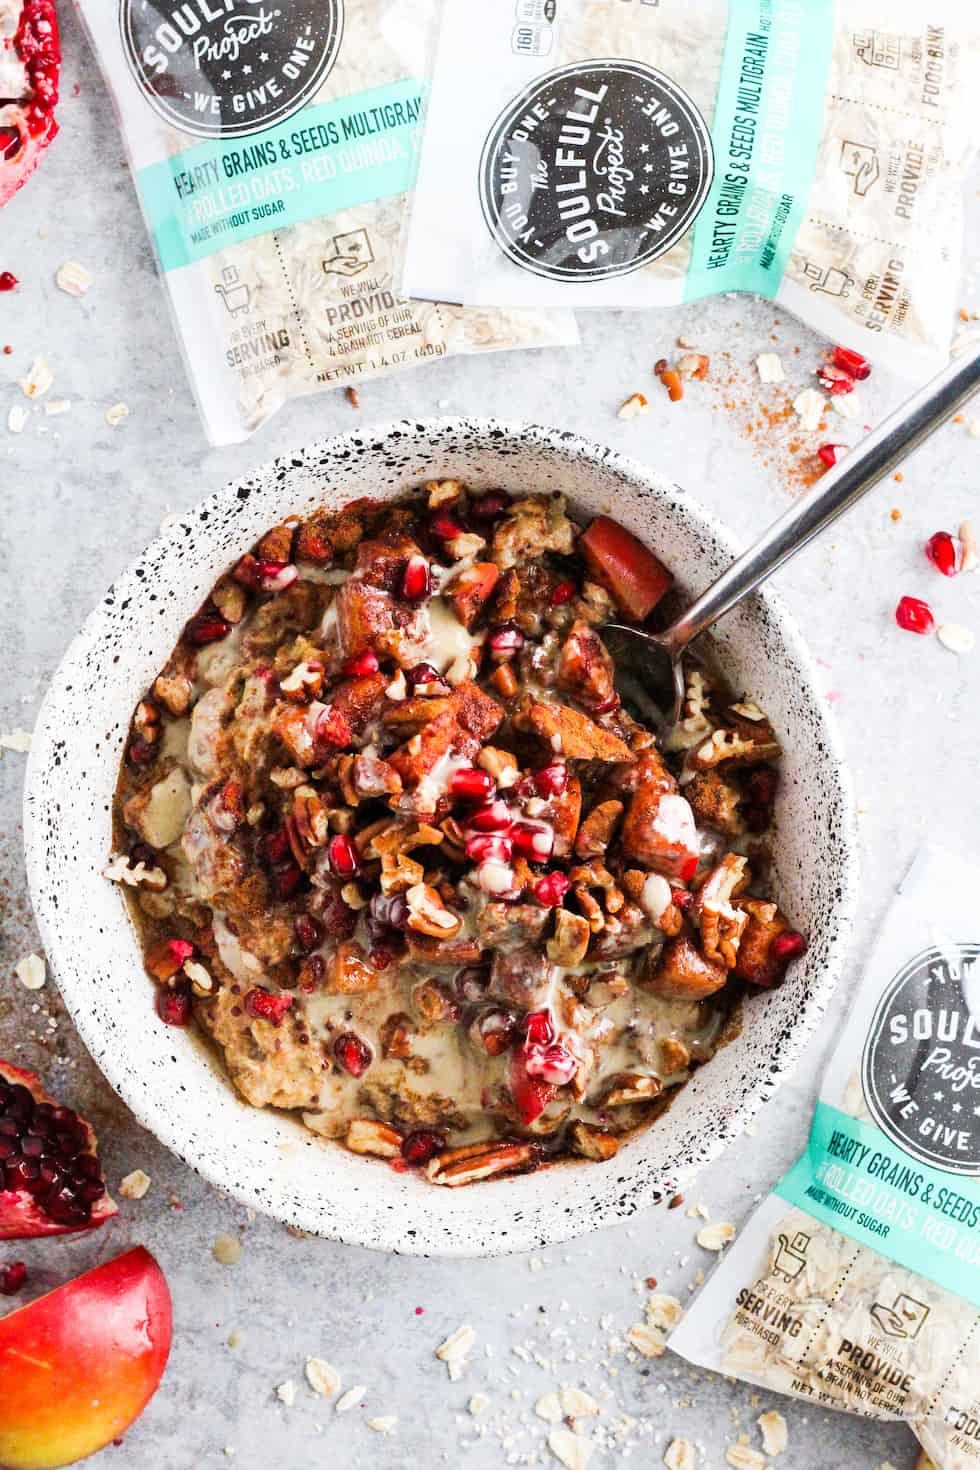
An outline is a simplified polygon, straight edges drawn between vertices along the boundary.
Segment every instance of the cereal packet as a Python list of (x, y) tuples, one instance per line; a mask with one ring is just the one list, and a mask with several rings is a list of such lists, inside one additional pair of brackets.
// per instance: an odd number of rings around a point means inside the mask
[(495, 306), (657, 307), (740, 290), (773, 299), (815, 328), (913, 377), (925, 376), (947, 359), (961, 244), (961, 193), (966, 167), (980, 140), (980, 18), (976, 6), (954, 0), (482, 0), (445, 0), (402, 286), (411, 294)]
[(980, 913), (980, 867), (932, 847), (920, 854), (898, 892), (852, 1001), (820, 1090), (807, 1151), (752, 1216), (669, 1341), (673, 1348), (694, 1363), (815, 1403), (876, 1418), (909, 1420), (939, 1470), (977, 1470), (980, 1464)]
[(452, 306), (400, 299), (394, 288), (395, 267), (415, 166), (434, 0), (291, 0), (277, 7), (258, 0), (76, 0), (118, 109), (128, 155), (191, 380), (209, 438), (218, 445), (244, 440), (289, 399), (459, 353), (576, 342), (575, 321), (567, 315)]

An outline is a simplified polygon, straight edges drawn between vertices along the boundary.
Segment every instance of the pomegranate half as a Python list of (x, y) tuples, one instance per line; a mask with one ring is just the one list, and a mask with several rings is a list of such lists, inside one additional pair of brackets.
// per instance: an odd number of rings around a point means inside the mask
[(90, 1125), (72, 1110), (59, 1104), (47, 1094), (36, 1075), (0, 1059), (0, 1240), (69, 1233), (94, 1228), (118, 1212), (108, 1193), (97, 1153), (96, 1137)]
[(0, 1464), (8, 1470), (53, 1470), (88, 1456), (122, 1435), (144, 1409), (161, 1380), (172, 1342), (172, 1311), (170, 1293), (162, 1271), (149, 1252), (139, 1246), (0, 1319)]
[(0, 207), (7, 201), (35, 170), (41, 155), (59, 130), (54, 114), (57, 103), (61, 58), (59, 34), (54, 0), (0, 0)]

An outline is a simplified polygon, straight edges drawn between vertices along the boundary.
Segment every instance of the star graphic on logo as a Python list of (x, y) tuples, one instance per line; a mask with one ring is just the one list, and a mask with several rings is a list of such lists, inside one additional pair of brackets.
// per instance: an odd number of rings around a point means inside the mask
[(942, 1102), (944, 1095), (941, 1091), (937, 1091), (932, 1094), (933, 1101)]
[(229, 70), (225, 70), (222, 74), (222, 80), (227, 81), (231, 79), (231, 73)]
[(639, 192), (643, 195), (647, 195), (649, 192), (649, 187), (645, 184), (640, 186)]
[(251, 65), (245, 65), (242, 70), (244, 75), (250, 75), (252, 70)]
[(649, 151), (649, 145), (645, 144), (641, 145), (639, 150), (641, 154), (647, 154)]
[(644, 166), (644, 173), (652, 173), (654, 170), (654, 166), (649, 163)]
[(957, 1102), (952, 1105), (952, 1112), (957, 1113), (957, 1114), (961, 1112), (962, 1108), (961, 1104)]
[(973, 1112), (976, 1117), (980, 1118), (980, 1104), (974, 1108)]
[(259, 58), (262, 63), (266, 63), (269, 61), (269, 57), (268, 53), (261, 53)]

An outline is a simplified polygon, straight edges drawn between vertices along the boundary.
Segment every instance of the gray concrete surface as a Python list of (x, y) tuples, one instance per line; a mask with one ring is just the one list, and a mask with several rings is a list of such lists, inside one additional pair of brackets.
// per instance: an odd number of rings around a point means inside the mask
[[(153, 1176), (152, 1192), (97, 1236), (0, 1249), (0, 1262), (25, 1257), (37, 1292), (135, 1242), (145, 1242), (163, 1262), (174, 1292), (177, 1326), (172, 1360), (159, 1394), (122, 1443), (93, 1462), (120, 1470), (189, 1470), (226, 1463), (244, 1470), (434, 1466), (463, 1459), (473, 1468), (552, 1463), (532, 1403), (544, 1391), (569, 1381), (604, 1397), (593, 1470), (624, 1464), (655, 1466), (674, 1434), (697, 1441), (706, 1470), (723, 1465), (725, 1449), (776, 1398), (692, 1373), (680, 1360), (629, 1361), (621, 1346), (652, 1277), (686, 1301), (697, 1269), (711, 1263), (693, 1242), (698, 1222), (666, 1210), (535, 1259), (450, 1263), (410, 1261), (292, 1236), (273, 1221), (253, 1218), (177, 1163), (129, 1118), (74, 1037), (51, 981), (35, 996), (18, 986), (12, 965), (37, 944), (23, 873), (20, 822), (23, 756), (0, 758), (0, 1052), (43, 1071), (56, 1089), (95, 1120), (112, 1184), (137, 1165)], [(218, 453), (204, 444), (126, 169), (113, 113), (68, 6), (62, 134), (36, 178), (0, 219), (0, 265), (22, 278), (20, 291), (0, 298), (0, 391), (1, 730), (30, 726), (47, 678), (85, 613), (171, 510), (184, 507), (263, 458), (352, 425), (355, 413), (339, 391), (293, 406), (248, 445)], [(951, 425), (906, 468), (903, 481), (882, 489), (779, 580), (823, 668), (846, 740), (860, 798), (866, 863), (862, 912), (839, 1015), (890, 890), (925, 835), (976, 852), (978, 654), (957, 660), (934, 640), (915, 640), (895, 629), (891, 610), (903, 592), (930, 597), (946, 618), (980, 628), (980, 577), (943, 583), (922, 558), (922, 540), (980, 510), (980, 440)], [(726, 299), (672, 315), (585, 316), (582, 350), (449, 362), (362, 388), (361, 422), (446, 410), (531, 418), (583, 431), (656, 464), (699, 495), (747, 538), (780, 511), (799, 486), (801, 455), (788, 447), (792, 428), (764, 421), (751, 360), (770, 345), (783, 355), (794, 391), (805, 385), (822, 343), (766, 306)], [(820, 1064), (835, 1025), (831, 1017), (794, 1080), (762, 1115), (757, 1130), (703, 1176), (690, 1196), (737, 1223), (802, 1148)], [(780, 1400), (791, 1433), (784, 1470), (912, 1470), (917, 1451), (907, 1428), (845, 1419)], [(650, 376), (653, 360), (672, 350), (679, 331), (712, 355), (712, 380), (672, 407)], [(5, 432), (8, 407), (23, 400), (14, 381), (43, 352), (72, 411), (54, 419), (35, 412), (19, 438)], [(339, 1417), (302, 1384), (306, 1356), (327, 1357), (350, 1386), (364, 1384), (363, 1406)], [(451, 1384), (433, 1349), (463, 1321), (479, 1334), (465, 1379)], [(67, 258), (84, 262), (97, 278), (89, 296), (77, 301), (55, 289), (54, 270)], [(879, 370), (863, 395), (869, 423), (900, 399), (901, 385)], [(210, 1248), (219, 1231), (240, 1234), (244, 1251), (237, 1267), (217, 1265)], [(638, 388), (651, 396), (652, 413), (627, 424), (616, 419), (617, 404)], [(118, 430), (106, 426), (104, 409), (124, 399), (131, 413)], [(472, 1418), (466, 1402), (478, 1390), (492, 1401), (484, 1417)], [(292, 1378), (299, 1388), (292, 1408), (276, 1398), (275, 1387)], [(366, 1427), (371, 1417), (398, 1414), (389, 1437)], [(634, 1421), (612, 1448), (613, 1430), (624, 1414)], [(87, 739), (84, 709), (73, 738)]]

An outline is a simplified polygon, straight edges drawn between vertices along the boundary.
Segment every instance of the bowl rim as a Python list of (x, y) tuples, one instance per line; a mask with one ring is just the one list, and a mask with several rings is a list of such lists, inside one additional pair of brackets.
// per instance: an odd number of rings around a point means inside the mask
[[(45, 780), (49, 717), (63, 693), (63, 672), (99, 631), (108, 594), (117, 597), (146, 590), (140, 574), (148, 557), (175, 545), (184, 523), (198, 532), (211, 521), (201, 515), (238, 496), (242, 488), (296, 468), (296, 450), (285, 452), (226, 482), (172, 519), (106, 589), (62, 654), (39, 709), (25, 774), (23, 809), (25, 863), (32, 903), (44, 949), (72, 1023), (99, 1070), (139, 1124), (203, 1179), (248, 1207), (323, 1238), (397, 1254), (468, 1258), (506, 1255), (559, 1245), (592, 1229), (608, 1229), (622, 1221), (614, 1210), (586, 1225), (555, 1211), (546, 1238), (528, 1228), (510, 1228), (506, 1240), (459, 1243), (429, 1239), (421, 1229), (408, 1237), (392, 1226), (379, 1231), (377, 1219), (373, 1237), (313, 1215), (314, 1207), (283, 1194), (273, 1208), (253, 1184), (234, 1178), (221, 1152), (211, 1154), (194, 1140), (177, 1137), (177, 1129), (128, 1072), (114, 1078), (105, 1069), (112, 1062), (97, 1024), (62, 986), (59, 956), (63, 942), (55, 913), (48, 910), (43, 879), (43, 843), (35, 815), (36, 798)], [(830, 707), (819, 706), (828, 767), (832, 770), (846, 832), (826, 964), (812, 982), (806, 1005), (788, 1037), (782, 1038), (778, 1062), (765, 1087), (757, 1087), (727, 1110), (698, 1158), (678, 1171), (675, 1184), (680, 1190), (735, 1142), (794, 1069), (822, 1019), (841, 976), (850, 942), (859, 897), (860, 864), (853, 782), (838, 724)], [(483, 438), (490, 449), (515, 441), (593, 465), (660, 496), (669, 488), (672, 505), (683, 507), (733, 558), (743, 549), (739, 539), (713, 511), (670, 478), (633, 457), (575, 432), (526, 421), (464, 415), (434, 415), (384, 421), (311, 442), (299, 450), (306, 460), (347, 451), (355, 455), (365, 444), (398, 436), (401, 445), (433, 436), (460, 435)], [(755, 594), (778, 625), (812, 695), (819, 695), (819, 673), (795, 618), (776, 591), (764, 586)], [(665, 1198), (648, 1181), (631, 1180), (637, 1209), (648, 1208)]]

